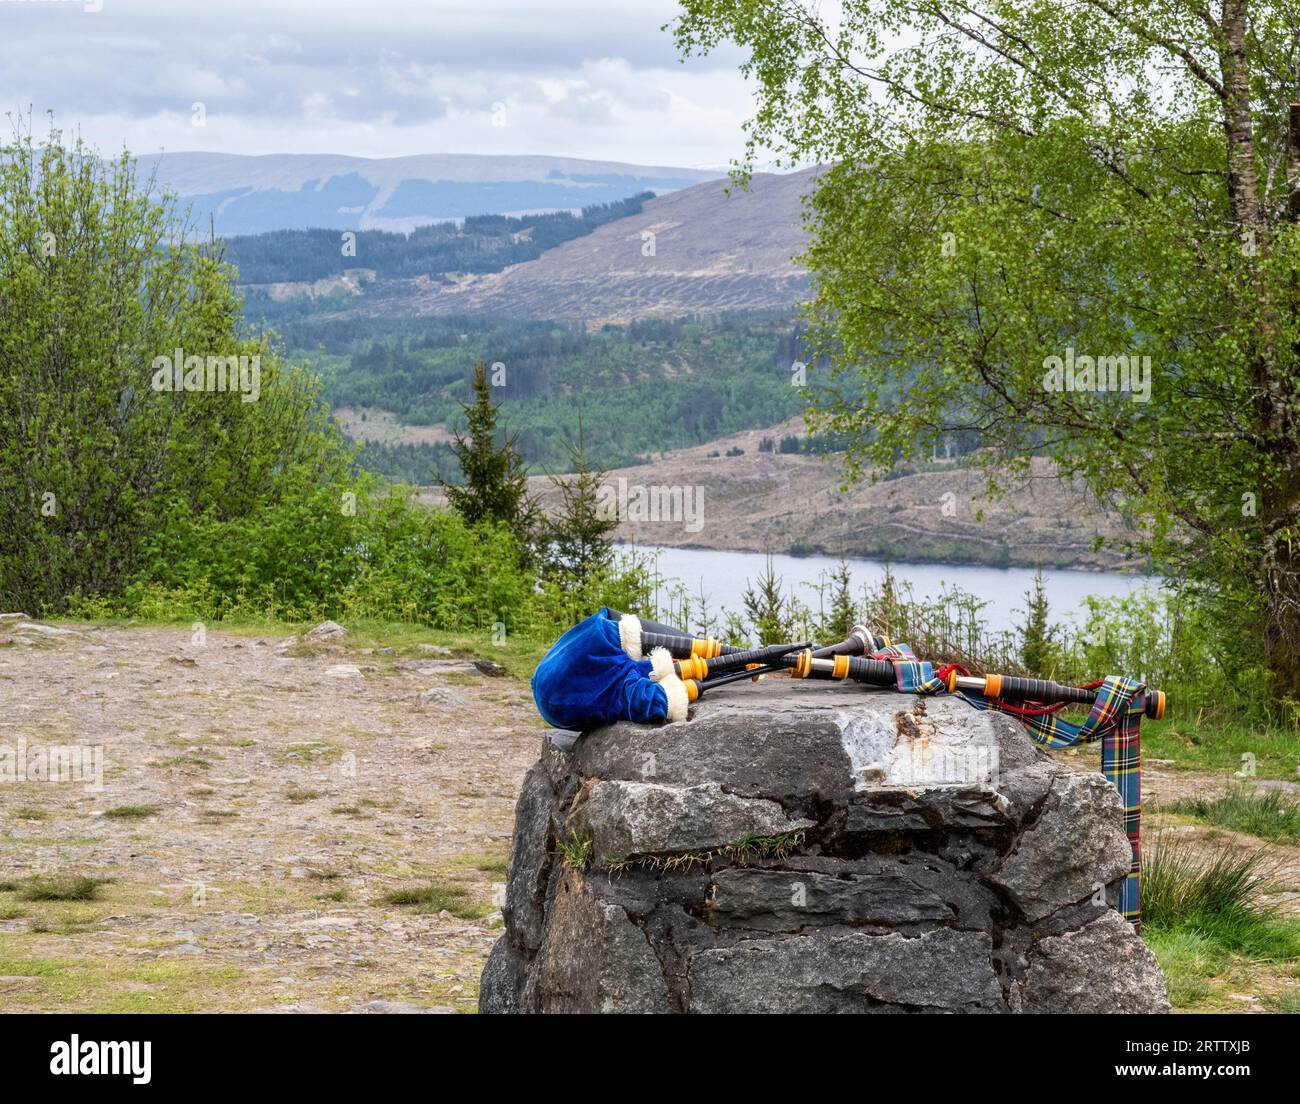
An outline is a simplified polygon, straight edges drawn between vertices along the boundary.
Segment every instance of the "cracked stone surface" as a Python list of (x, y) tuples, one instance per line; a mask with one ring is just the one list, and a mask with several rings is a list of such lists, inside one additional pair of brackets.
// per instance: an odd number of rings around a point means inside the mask
[(481, 1012), (1147, 1012), (1168, 1010), (1163, 976), (1143, 942), (1113, 909), (1129, 858), (1119, 799), (1101, 776), (1071, 772), (1038, 750), (1015, 722), (961, 702), (771, 679), (696, 703), (688, 722), (657, 726), (613, 725), (579, 735), (556, 732), (547, 737), (519, 798), (503, 913), (506, 924), (482, 975)]

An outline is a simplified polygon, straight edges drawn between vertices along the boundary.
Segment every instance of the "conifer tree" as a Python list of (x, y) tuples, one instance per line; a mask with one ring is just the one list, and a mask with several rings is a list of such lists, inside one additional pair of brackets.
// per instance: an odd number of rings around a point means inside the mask
[(584, 430), (579, 416), (577, 445), (568, 445), (573, 473), (563, 477), (551, 476), (551, 482), (561, 497), (561, 508), (545, 525), (544, 573), (568, 590), (580, 588), (609, 570), (613, 560), (613, 547), (610, 536), (620, 523), (617, 508), (612, 514), (602, 507), (600, 489), (608, 473), (591, 466), (586, 453)]
[(1020, 627), (1021, 635), (1020, 658), (1023, 665), (1032, 674), (1039, 677), (1050, 677), (1053, 661), (1055, 629), (1049, 624), (1049, 605), (1041, 568), (1035, 574), (1033, 589), (1025, 594), (1027, 605), (1025, 622)]
[(475, 366), (472, 404), (462, 404), (467, 424), (467, 434), (457, 431), (451, 447), (464, 477), (464, 484), (456, 486), (437, 478), (451, 505), (470, 525), (485, 522), (505, 523), (514, 534), (523, 550), (531, 550), (537, 527), (537, 507), (527, 490), (527, 472), (513, 435), (504, 435), (499, 444), (497, 427), (500, 405), (493, 402), (485, 364), (479, 361)]

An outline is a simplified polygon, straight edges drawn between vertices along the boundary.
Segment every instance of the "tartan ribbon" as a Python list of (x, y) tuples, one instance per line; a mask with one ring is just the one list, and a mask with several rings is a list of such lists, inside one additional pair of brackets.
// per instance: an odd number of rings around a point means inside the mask
[(894, 644), (872, 654), (871, 658), (888, 660), (894, 664), (897, 689), (903, 693), (932, 694), (942, 692), (945, 688), (943, 681), (936, 675), (930, 662), (918, 660), (910, 647), (905, 644)]
[[(1140, 722), (1145, 710), (1146, 687), (1135, 680), (1118, 676), (1109, 676), (1096, 685), (1097, 697), (1086, 720), (1081, 723), (1068, 722), (1058, 715), (1064, 704), (1039, 711), (1010, 707), (999, 699), (961, 690), (958, 695), (979, 710), (991, 709), (1011, 715), (1022, 723), (1033, 741), (1051, 748), (1063, 748), (1101, 741), (1101, 772), (1120, 794), (1125, 809), (1124, 823), (1132, 854), (1130, 869), (1120, 888), (1119, 912), (1140, 931), (1140, 852), (1141, 789)], [(871, 656), (894, 663), (898, 691), (928, 695), (945, 691), (946, 686), (928, 661), (919, 661), (907, 644), (892, 645)]]

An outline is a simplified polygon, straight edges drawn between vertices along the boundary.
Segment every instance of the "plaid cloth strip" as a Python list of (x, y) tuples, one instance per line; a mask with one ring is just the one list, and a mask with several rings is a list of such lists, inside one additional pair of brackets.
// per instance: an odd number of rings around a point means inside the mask
[(894, 664), (897, 689), (902, 693), (933, 694), (945, 690), (943, 682), (935, 675), (930, 661), (919, 661), (907, 644), (899, 644), (890, 646), (872, 654), (871, 658), (888, 660)]
[[(978, 709), (992, 709), (1009, 714), (1025, 725), (1032, 740), (1051, 748), (1063, 748), (1101, 740), (1101, 772), (1118, 791), (1125, 807), (1125, 828), (1132, 854), (1131, 868), (1120, 889), (1119, 912), (1140, 931), (1140, 826), (1141, 804), (1139, 725), (1145, 709), (1145, 686), (1131, 679), (1109, 675), (1097, 689), (1097, 697), (1086, 720), (1081, 725), (1066, 721), (1056, 713), (1024, 715), (1003, 708), (1000, 700), (969, 692), (959, 692), (959, 696)], [(918, 661), (908, 645), (895, 645), (873, 654), (873, 658), (887, 659), (894, 663), (899, 691), (931, 695), (946, 689), (928, 662)]]

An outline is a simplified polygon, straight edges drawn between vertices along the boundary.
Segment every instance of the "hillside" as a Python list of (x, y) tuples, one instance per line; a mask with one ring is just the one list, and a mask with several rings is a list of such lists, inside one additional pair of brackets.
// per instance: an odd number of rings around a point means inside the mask
[(382, 284), (359, 310), (384, 315), (488, 313), (509, 318), (582, 320), (593, 323), (739, 311), (788, 309), (807, 292), (807, 273), (792, 258), (804, 249), (800, 198), (810, 190), (817, 169), (790, 174), (755, 174), (749, 191), (739, 192), (716, 180), (649, 200), (638, 214), (610, 222), (590, 234), (548, 251), (537, 259), (492, 274), (464, 276), (447, 285), (413, 282)]
[[(1020, 486), (1007, 486), (1005, 498), (988, 503), (981, 474), (954, 460), (907, 468), (874, 484), (865, 481), (841, 491), (841, 457), (759, 451), (762, 439), (805, 434), (801, 418), (775, 427), (741, 432), (705, 445), (666, 452), (652, 463), (610, 471), (605, 482), (616, 490), (625, 479), (628, 500), (634, 502), (637, 488), (701, 488), (702, 524), (693, 532), (679, 521), (642, 522), (625, 519), (616, 534), (619, 540), (650, 546), (827, 554), (915, 562), (1118, 569), (1126, 562), (1116, 548), (1094, 549), (1095, 537), (1122, 542), (1127, 531), (1082, 488), (1062, 480), (1048, 460), (1034, 460), (1032, 476)], [(558, 507), (559, 496), (546, 476), (530, 479), (530, 489), (548, 511)], [(428, 501), (441, 502), (439, 494), (430, 491)], [(742, 448), (742, 456), (725, 455)]]
[(155, 177), (158, 184), (176, 193), (190, 209), (194, 225), (207, 228), (210, 214), (220, 236), (305, 228), (374, 229), (408, 232), (420, 225), (478, 215), (570, 210), (620, 200), (644, 191), (668, 192), (719, 177), (718, 172), (557, 157), (437, 154), (375, 159), (328, 154), (247, 156), (202, 152), (178, 152), (139, 157), (136, 164), (141, 178)]

